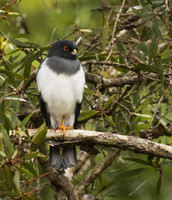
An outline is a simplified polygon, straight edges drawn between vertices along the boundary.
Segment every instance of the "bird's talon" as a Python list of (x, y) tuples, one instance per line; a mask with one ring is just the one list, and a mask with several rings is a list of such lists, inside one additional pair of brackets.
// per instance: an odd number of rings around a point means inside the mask
[(72, 126), (67, 127), (61, 126), (60, 127), (59, 125), (58, 130), (62, 130), (63, 131), (63, 135), (65, 135), (65, 131), (68, 130), (72, 129), (74, 127)]

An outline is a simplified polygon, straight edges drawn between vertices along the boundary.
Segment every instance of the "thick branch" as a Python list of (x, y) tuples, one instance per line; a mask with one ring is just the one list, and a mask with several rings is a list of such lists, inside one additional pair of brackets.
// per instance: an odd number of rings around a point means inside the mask
[[(115, 147), (126, 150), (130, 150), (136, 152), (164, 158), (172, 159), (172, 147), (162, 144), (151, 141), (151, 140), (139, 138), (140, 137), (122, 135), (118, 134), (114, 134), (109, 132), (98, 132), (94, 131), (78, 130), (74, 130), (66, 131), (66, 135), (65, 133), (64, 137), (60, 130), (56, 131), (52, 130), (49, 129), (46, 137), (48, 141), (55, 141), (55, 144), (60, 145), (69, 143), (78, 144), (84, 144), (101, 145), (111, 147)], [(29, 129), (30, 135), (33, 135), (35, 131), (34, 129), (30, 130)]]
[(96, 74), (86, 73), (86, 81), (91, 83), (96, 84), (100, 82), (101, 82), (103, 87), (111, 87), (115, 86), (120, 87), (126, 85), (128, 85), (141, 82), (142, 80), (143, 82), (143, 78), (137, 75), (130, 77), (124, 76), (126, 77), (117, 77), (112, 79), (108, 79), (102, 78), (102, 79), (101, 81), (101, 76), (100, 76)]
[(161, 124), (158, 125), (154, 127), (152, 127), (146, 130), (141, 130), (139, 133), (139, 134), (141, 138), (146, 138), (153, 139), (157, 138), (161, 136), (168, 136), (168, 137), (172, 136), (172, 127), (164, 126)]

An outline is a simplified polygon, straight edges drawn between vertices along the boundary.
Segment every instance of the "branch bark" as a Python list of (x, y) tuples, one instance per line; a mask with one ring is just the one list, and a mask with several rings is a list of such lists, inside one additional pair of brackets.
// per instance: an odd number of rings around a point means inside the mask
[[(114, 147), (119, 148), (125, 150), (130, 150), (139, 153), (165, 158), (172, 159), (172, 147), (168, 146), (164, 144), (157, 143), (147, 139), (143, 139), (138, 137), (116, 134), (108, 132), (98, 132), (94, 131), (78, 130), (74, 130), (66, 131), (66, 133), (64, 136), (60, 130), (53, 130), (49, 129), (46, 136), (46, 139), (57, 145), (61, 145), (69, 143), (76, 144), (91, 144), (92, 146), (97, 145), (101, 145), (109, 147)], [(29, 132), (31, 136), (33, 136), (36, 130), (30, 128)]]
[[(44, 160), (38, 159), (41, 165), (45, 172), (49, 172), (48, 177), (54, 189), (56, 196), (55, 198), (58, 200), (64, 200), (64, 197), (70, 200), (84, 200), (84, 193), (87, 187), (91, 184), (93, 184), (95, 179), (109, 166), (110, 166), (113, 161), (119, 154), (121, 149), (126, 150), (130, 150), (139, 153), (143, 153), (148, 155), (161, 157), (164, 158), (172, 159), (172, 147), (163, 144), (157, 143), (147, 139), (139, 138), (141, 137), (123, 135), (107, 132), (101, 132), (82, 130), (68, 130), (64, 136), (61, 130), (56, 130), (48, 129), (46, 139), (51, 145), (62, 145), (70, 143), (80, 145), (90, 146), (101, 145), (109, 147), (113, 147), (109, 152), (102, 160), (102, 161), (93, 167), (88, 173), (81, 181), (78, 185), (74, 186), (67, 177), (60, 173), (50, 168), (48, 160)], [(39, 148), (40, 152), (47, 156), (47, 150), (44, 142)], [(28, 129), (29, 133), (31, 137), (36, 133), (36, 129)], [(158, 129), (161, 130), (165, 131), (162, 129)], [(157, 128), (156, 131), (157, 134)]]
[(112, 87), (114, 86), (121, 87), (125, 85), (131, 85), (129, 84), (139, 83), (143, 81), (143, 77), (141, 77), (137, 75), (130, 77), (125, 76), (123, 77), (118, 77), (111, 79), (100, 78), (102, 77), (96, 74), (92, 74), (87, 72), (85, 73), (86, 77), (86, 81), (90, 83), (96, 84), (100, 82), (102, 83), (102, 87)]

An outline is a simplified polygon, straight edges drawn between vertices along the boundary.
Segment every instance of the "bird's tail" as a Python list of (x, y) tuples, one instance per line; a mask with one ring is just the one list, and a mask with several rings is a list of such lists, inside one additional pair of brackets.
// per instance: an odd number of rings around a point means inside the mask
[[(65, 169), (73, 167), (77, 165), (77, 160), (76, 149), (75, 145), (69, 144), (67, 145), (62, 146), (64, 147), (54, 146), (50, 146), (50, 166), (55, 169), (59, 171), (63, 171)], [(60, 149), (61, 148), (63, 149)]]

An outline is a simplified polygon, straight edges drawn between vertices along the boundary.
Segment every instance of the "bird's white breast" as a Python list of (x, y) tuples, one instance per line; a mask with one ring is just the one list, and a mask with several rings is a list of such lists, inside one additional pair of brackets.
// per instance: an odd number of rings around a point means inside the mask
[(38, 72), (37, 77), (37, 84), (38, 90), (41, 94), (43, 99), (47, 104), (47, 108), (50, 115), (51, 125), (52, 123), (53, 128), (58, 128), (54, 126), (58, 126), (61, 124), (62, 116), (65, 116), (66, 120), (65, 121), (66, 126), (73, 125), (74, 121), (74, 114), (75, 110), (76, 102), (81, 102), (82, 100), (85, 81), (85, 77), (82, 65), (76, 74), (69, 75), (63, 74), (58, 74), (56, 73), (46, 65), (46, 60), (42, 63), (41, 67)]

